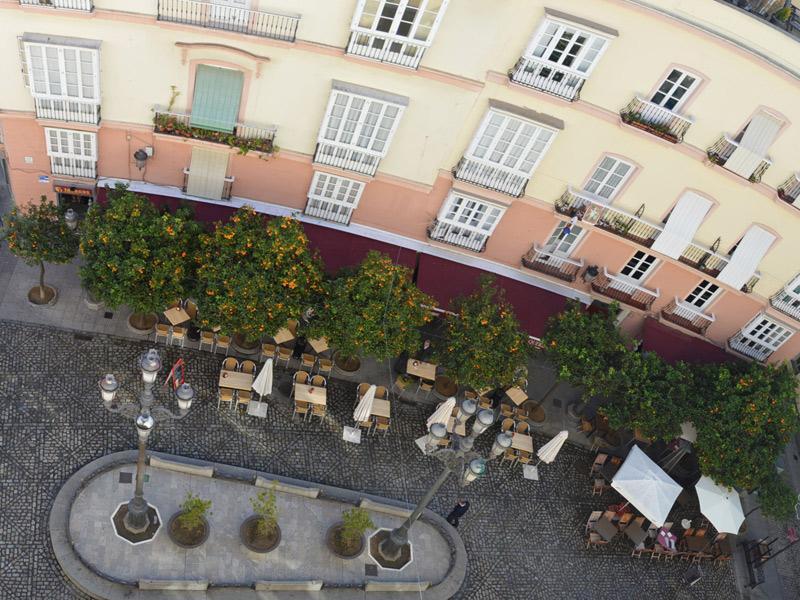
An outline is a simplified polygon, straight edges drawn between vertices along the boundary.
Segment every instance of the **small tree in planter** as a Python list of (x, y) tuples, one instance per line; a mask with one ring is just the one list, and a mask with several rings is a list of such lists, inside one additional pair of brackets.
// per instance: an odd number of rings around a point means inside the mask
[(255, 514), (244, 521), (240, 529), (241, 540), (247, 548), (255, 552), (266, 553), (277, 547), (281, 538), (281, 531), (277, 521), (278, 515), (275, 492), (275, 485), (268, 491), (264, 490), (258, 493), (256, 497), (251, 497), (250, 502)]
[(55, 301), (57, 292), (54, 288), (45, 285), (45, 263), (63, 264), (71, 261), (77, 254), (79, 243), (77, 235), (68, 227), (61, 210), (52, 202), (42, 195), (40, 204), (30, 204), (23, 209), (15, 207), (5, 217), (4, 226), (0, 232), (0, 237), (5, 238), (10, 251), (29, 265), (39, 267), (39, 285), (28, 291), (28, 298), (31, 303), (42, 305), (50, 304)]
[(173, 515), (168, 524), (168, 532), (171, 539), (178, 545), (185, 548), (193, 548), (202, 545), (208, 537), (210, 528), (206, 518), (213, 503), (209, 500), (204, 500), (188, 491), (179, 511)]
[(174, 214), (161, 214), (147, 198), (119, 187), (109, 193), (109, 200), (106, 207), (95, 204), (88, 212), (81, 231), (81, 250), (86, 260), (81, 272), (84, 287), (112, 308), (125, 304), (134, 311), (128, 322), (135, 329), (145, 332), (150, 331), (155, 323), (155, 313), (163, 310), (171, 303), (188, 295), (189, 289), (187, 283), (192, 277), (195, 242), (200, 229), (187, 209), (180, 209)]
[(429, 312), (424, 306), (435, 306), (435, 301), (417, 288), (412, 281), (410, 269), (393, 263), (390, 256), (371, 250), (356, 271), (339, 278), (333, 282), (330, 293), (323, 305), (318, 319), (312, 323), (310, 334), (314, 337), (324, 336), (337, 351), (337, 365), (346, 370), (355, 370), (358, 366), (358, 356), (370, 356), (376, 360), (383, 361), (418, 348), (420, 344), (419, 328), (431, 319)]
[(241, 207), (226, 224), (218, 223), (213, 233), (201, 236), (201, 248), (197, 256), (198, 304), (201, 324), (206, 327), (219, 326), (224, 332), (237, 335), (237, 342), (246, 346), (255, 346), (263, 335), (276, 333), (289, 319), (298, 317), (322, 290), (322, 270), (320, 262), (310, 251), (307, 238), (299, 222), (290, 218), (275, 218), (266, 223), (263, 216), (250, 207)]
[(334, 525), (329, 529), (327, 538), (329, 547), (333, 553), (341, 558), (350, 559), (355, 558), (363, 552), (365, 544), (364, 539), (364, 533), (369, 529), (376, 528), (366, 509), (359, 507), (355, 507), (342, 512), (342, 521)]
[(492, 277), (482, 276), (479, 289), (469, 296), (458, 298), (452, 303), (456, 315), (448, 314), (445, 321), (445, 341), (437, 347), (436, 355), (439, 363), (450, 377), (459, 383), (477, 390), (513, 385), (516, 380), (515, 374), (526, 365), (529, 353), (528, 335), (520, 327), (511, 305), (505, 298), (504, 291), (495, 285)]

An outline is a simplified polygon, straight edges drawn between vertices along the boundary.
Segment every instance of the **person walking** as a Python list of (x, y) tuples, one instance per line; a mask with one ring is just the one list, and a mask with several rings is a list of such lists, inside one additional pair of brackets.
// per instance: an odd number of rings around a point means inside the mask
[(467, 500), (460, 498), (457, 503), (445, 519), (455, 528), (458, 528), (459, 521), (466, 513), (469, 510), (470, 504)]

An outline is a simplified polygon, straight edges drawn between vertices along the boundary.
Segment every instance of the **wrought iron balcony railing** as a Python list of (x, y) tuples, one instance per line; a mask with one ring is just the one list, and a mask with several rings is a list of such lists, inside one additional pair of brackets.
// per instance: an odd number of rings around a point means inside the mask
[(340, 204), (321, 200), (314, 198), (309, 198), (306, 206), (304, 212), (307, 215), (334, 222), (346, 225), (349, 224), (353, 209)]
[(706, 330), (715, 320), (715, 316), (706, 314), (697, 308), (675, 296), (674, 300), (661, 310), (661, 314), (664, 319), (693, 332), (704, 335)]
[(300, 16), (296, 15), (245, 9), (211, 3), (206, 1), (188, 0), (158, 0), (158, 20), (193, 25), (208, 28), (217, 29), (291, 42), (295, 42)]
[(674, 143), (682, 142), (685, 134), (691, 125), (692, 121), (663, 107), (637, 96), (619, 113), (623, 121), (632, 126)]
[[(739, 143), (734, 140), (727, 135), (723, 135), (716, 143), (707, 150), (707, 155), (710, 161), (716, 164), (724, 167), (728, 160), (736, 149), (739, 147)], [(765, 171), (770, 167), (772, 163), (770, 159), (766, 157), (761, 157), (760, 161), (751, 174), (744, 176), (748, 180), (755, 183), (760, 182)]]
[(367, 151), (361, 148), (336, 142), (320, 141), (317, 145), (314, 157), (314, 162), (373, 176), (376, 172), (382, 157), (380, 154)]
[(427, 232), (430, 239), (465, 248), (477, 252), (483, 252), (489, 235), (436, 219), (428, 228)]
[(545, 92), (570, 101), (574, 101), (579, 99), (581, 89), (586, 79), (584, 75), (566, 69), (548, 61), (530, 57), (520, 57), (515, 66), (509, 73), (509, 77), (513, 82)]
[(770, 302), (773, 307), (796, 320), (800, 321), (800, 299), (798, 299), (794, 296), (787, 293), (786, 289), (783, 289), (771, 297)]
[(644, 210), (643, 204), (636, 213), (631, 213), (622, 209), (610, 206), (584, 193), (569, 187), (555, 203), (556, 211), (567, 216), (577, 216), (580, 220), (594, 225), (609, 232), (647, 247), (651, 246), (663, 229), (660, 225), (654, 224), (640, 217)]
[(649, 310), (651, 305), (660, 295), (660, 290), (651, 290), (643, 286), (637, 284), (625, 278), (612, 274), (604, 267), (602, 272), (597, 275), (591, 282), (591, 286), (593, 290), (603, 295), (633, 307), (643, 310)]
[(778, 187), (777, 192), (779, 197), (786, 202), (800, 208), (800, 187), (800, 174), (798, 173), (793, 174)]
[(522, 257), (522, 264), (528, 268), (572, 283), (576, 278), (584, 263), (582, 259), (577, 260), (547, 251), (536, 244)]
[(224, 144), (239, 148), (243, 153), (251, 150), (267, 153), (272, 153), (274, 149), (274, 139), (278, 128), (273, 125), (262, 126), (244, 123), (235, 123), (233, 132), (229, 133), (204, 129), (191, 126), (191, 113), (175, 112), (169, 112), (157, 106), (154, 109), (154, 132), (188, 138)]
[(348, 42), (347, 53), (353, 55), (371, 59), (381, 62), (394, 64), (413, 69), (417, 69), (427, 47), (406, 38), (393, 37), (385, 35), (371, 34), (358, 31), (352, 31)]
[(89, 12), (93, 10), (93, 0), (19, 0), (21, 5), (40, 6), (61, 9), (85, 11)]
[(459, 180), (507, 194), (514, 197), (522, 197), (529, 178), (501, 165), (469, 157), (463, 157), (453, 171), (454, 177)]
[(37, 118), (48, 119), (97, 125), (100, 121), (100, 105), (98, 103), (67, 99), (55, 99), (39, 97), (34, 97), (35, 112)]
[(743, 355), (754, 359), (758, 361), (764, 361), (775, 351), (756, 340), (750, 338), (739, 332), (728, 340), (728, 344), (731, 349)]
[(51, 174), (56, 175), (95, 179), (96, 177), (96, 161), (70, 157), (58, 156), (50, 156), (51, 166)]

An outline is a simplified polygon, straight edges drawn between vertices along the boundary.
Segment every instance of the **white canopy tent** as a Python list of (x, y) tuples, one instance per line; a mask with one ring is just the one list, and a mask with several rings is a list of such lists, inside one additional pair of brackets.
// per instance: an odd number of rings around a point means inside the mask
[(647, 519), (658, 526), (663, 525), (675, 501), (683, 488), (671, 478), (635, 444), (623, 464), (613, 478), (611, 485), (615, 489), (640, 511)]

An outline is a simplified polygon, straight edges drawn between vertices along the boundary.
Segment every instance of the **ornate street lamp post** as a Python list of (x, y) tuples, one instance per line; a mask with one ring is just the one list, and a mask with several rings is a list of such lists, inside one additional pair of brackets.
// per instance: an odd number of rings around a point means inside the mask
[(138, 365), (141, 371), (143, 387), (137, 394), (138, 406), (135, 402), (113, 403), (121, 387), (113, 374), (106, 374), (99, 384), (104, 407), (111, 412), (134, 418), (138, 439), (138, 456), (134, 497), (127, 503), (127, 511), (123, 520), (123, 527), (131, 534), (143, 534), (152, 524), (149, 517), (150, 507), (144, 497), (143, 491), (147, 441), (156, 423), (156, 418), (176, 420), (184, 418), (188, 413), (195, 395), (193, 388), (185, 382), (174, 391), (179, 411), (176, 413), (163, 406), (154, 406), (156, 399), (153, 389), (162, 366), (162, 361), (156, 349), (151, 349), (140, 357)]
[[(444, 439), (446, 432), (444, 424), (436, 423), (431, 426), (425, 446), (425, 453), (436, 458), (443, 464), (444, 468), (438, 478), (402, 525), (381, 536), (383, 539), (378, 543), (374, 558), (385, 567), (390, 564), (389, 568), (401, 568), (398, 563), (402, 562), (409, 548), (408, 534), (410, 529), (439, 490), (453, 472), (459, 473), (461, 485), (465, 486), (483, 476), (486, 470), (487, 460), (472, 450), (476, 438), (495, 422), (496, 416), (494, 410), (484, 409), (478, 411), (469, 436), (460, 436), (453, 432), (453, 447), (449, 449), (437, 449), (439, 440)], [(511, 445), (511, 436), (505, 433), (499, 433), (490, 452), (490, 458), (495, 458)], [(465, 422), (477, 410), (474, 401), (468, 399), (463, 402), (456, 420), (458, 424)]]

